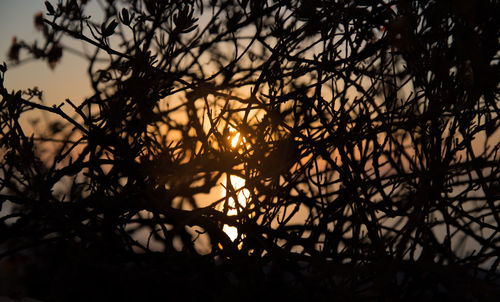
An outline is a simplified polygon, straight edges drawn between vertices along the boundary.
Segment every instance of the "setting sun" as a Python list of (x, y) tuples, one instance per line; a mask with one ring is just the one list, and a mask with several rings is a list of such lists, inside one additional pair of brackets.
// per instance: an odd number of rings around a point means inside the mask
[[(223, 196), (227, 196), (227, 209), (228, 207), (227, 216), (233, 216), (237, 215), (241, 210), (246, 207), (248, 199), (249, 199), (250, 193), (245, 187), (245, 180), (242, 178), (235, 175), (229, 175), (229, 177), (226, 177), (224, 184)], [(231, 147), (236, 148), (240, 144), (245, 144), (245, 139), (241, 137), (240, 133), (234, 129), (230, 128), (231, 135), (229, 138), (231, 142)], [(235, 227), (227, 225), (223, 225), (223, 231), (229, 236), (232, 241), (235, 241), (238, 237), (238, 229)], [(236, 195), (237, 201), (236, 203), (234, 199), (231, 195)]]

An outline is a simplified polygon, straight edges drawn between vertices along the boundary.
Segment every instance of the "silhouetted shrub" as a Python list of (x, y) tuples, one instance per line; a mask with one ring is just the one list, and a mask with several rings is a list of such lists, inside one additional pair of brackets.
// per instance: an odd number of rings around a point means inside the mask
[[(100, 1), (104, 20), (91, 18), (86, 1), (67, 0), (46, 4), (47, 12), (35, 15), (35, 26), (43, 33), (43, 44), (14, 40), (8, 56), (14, 64), (30, 56), (47, 61), (52, 69), (64, 55), (63, 35), (86, 43), (89, 78), (94, 93), (79, 105), (69, 100), (55, 107), (45, 106), (40, 90), (10, 91), (3, 85), (7, 66), (1, 65), (0, 142), (3, 157), (0, 170), (1, 229), (0, 254), (6, 275), (8, 265), (23, 269), (16, 280), (25, 286), (16, 293), (46, 300), (140, 300), (158, 298), (243, 300), (295, 298), (353, 300), (492, 300), (499, 295), (498, 263), (500, 210), (499, 58), (500, 8), (496, 1), (240, 1), (166, 0)], [(30, 111), (49, 113), (58, 118), (33, 135), (27, 133), (19, 119)], [(41, 152), (50, 145), (50, 156)]]

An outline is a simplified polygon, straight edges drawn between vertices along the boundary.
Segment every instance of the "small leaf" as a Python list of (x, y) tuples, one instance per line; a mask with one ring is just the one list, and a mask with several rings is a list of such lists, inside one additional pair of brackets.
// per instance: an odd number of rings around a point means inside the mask
[(48, 63), (51, 69), (54, 69), (56, 65), (60, 60), (63, 54), (63, 50), (58, 44), (54, 44), (49, 51), (47, 55)]
[(54, 15), (55, 13), (54, 7), (53, 7), (49, 1), (45, 1), (45, 5), (49, 13), (49, 15)]
[(102, 33), (103, 38), (104, 37), (107, 37), (113, 34), (116, 27), (117, 27), (118, 23), (114, 20), (111, 21), (111, 22), (105, 29)]
[(129, 25), (131, 20), (130, 19), (129, 13), (127, 9), (125, 8), (123, 8), (122, 11), (122, 23), (126, 25)]

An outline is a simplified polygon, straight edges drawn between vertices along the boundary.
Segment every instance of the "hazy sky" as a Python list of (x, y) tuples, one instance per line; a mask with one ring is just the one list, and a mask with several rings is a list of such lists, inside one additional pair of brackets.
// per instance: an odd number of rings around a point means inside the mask
[[(39, 40), (39, 45), (43, 40), (42, 34), (36, 30), (33, 24), (33, 16), (39, 11), (46, 11), (45, 5), (43, 0), (0, 0), (0, 63), (6, 61), (8, 65), (8, 71), (6, 75), (5, 84), (8, 89), (22, 89), (31, 88), (37, 86), (44, 91), (44, 96), (46, 104), (58, 104), (64, 101), (65, 98), (69, 98), (78, 104), (84, 97), (90, 93), (90, 87), (86, 71), (87, 66), (84, 60), (71, 53), (65, 52), (60, 63), (54, 70), (50, 69), (46, 61), (38, 61), (32, 60), (17, 66), (8, 62), (7, 54), (10, 47), (13, 36), (30, 44), (36, 39)], [(62, 42), (76, 48), (81, 48), (81, 43), (67, 39)], [(21, 52), (20, 59), (28, 57), (27, 52)], [(56, 0), (50, 1), (55, 4)]]

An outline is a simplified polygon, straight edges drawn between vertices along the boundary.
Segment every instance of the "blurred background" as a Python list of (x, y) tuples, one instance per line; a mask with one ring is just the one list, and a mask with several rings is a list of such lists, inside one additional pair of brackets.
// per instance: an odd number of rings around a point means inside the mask
[[(7, 62), (9, 71), (5, 80), (6, 88), (19, 90), (36, 87), (43, 91), (44, 101), (46, 105), (59, 104), (69, 97), (74, 103), (78, 103), (91, 92), (86, 71), (86, 61), (80, 56), (66, 50), (58, 66), (53, 69), (49, 68), (47, 62), (30, 58), (27, 53), (21, 50), (19, 65), (9, 62), (8, 54), (13, 37), (30, 44), (36, 40), (42, 42), (42, 33), (34, 27), (34, 17), (37, 12), (46, 10), (43, 0), (0, 0), (0, 62)], [(63, 44), (74, 49), (82, 50), (82, 43), (63, 37)], [(89, 3), (88, 14), (96, 14), (97, 9), (92, 9), (97, 3)]]

